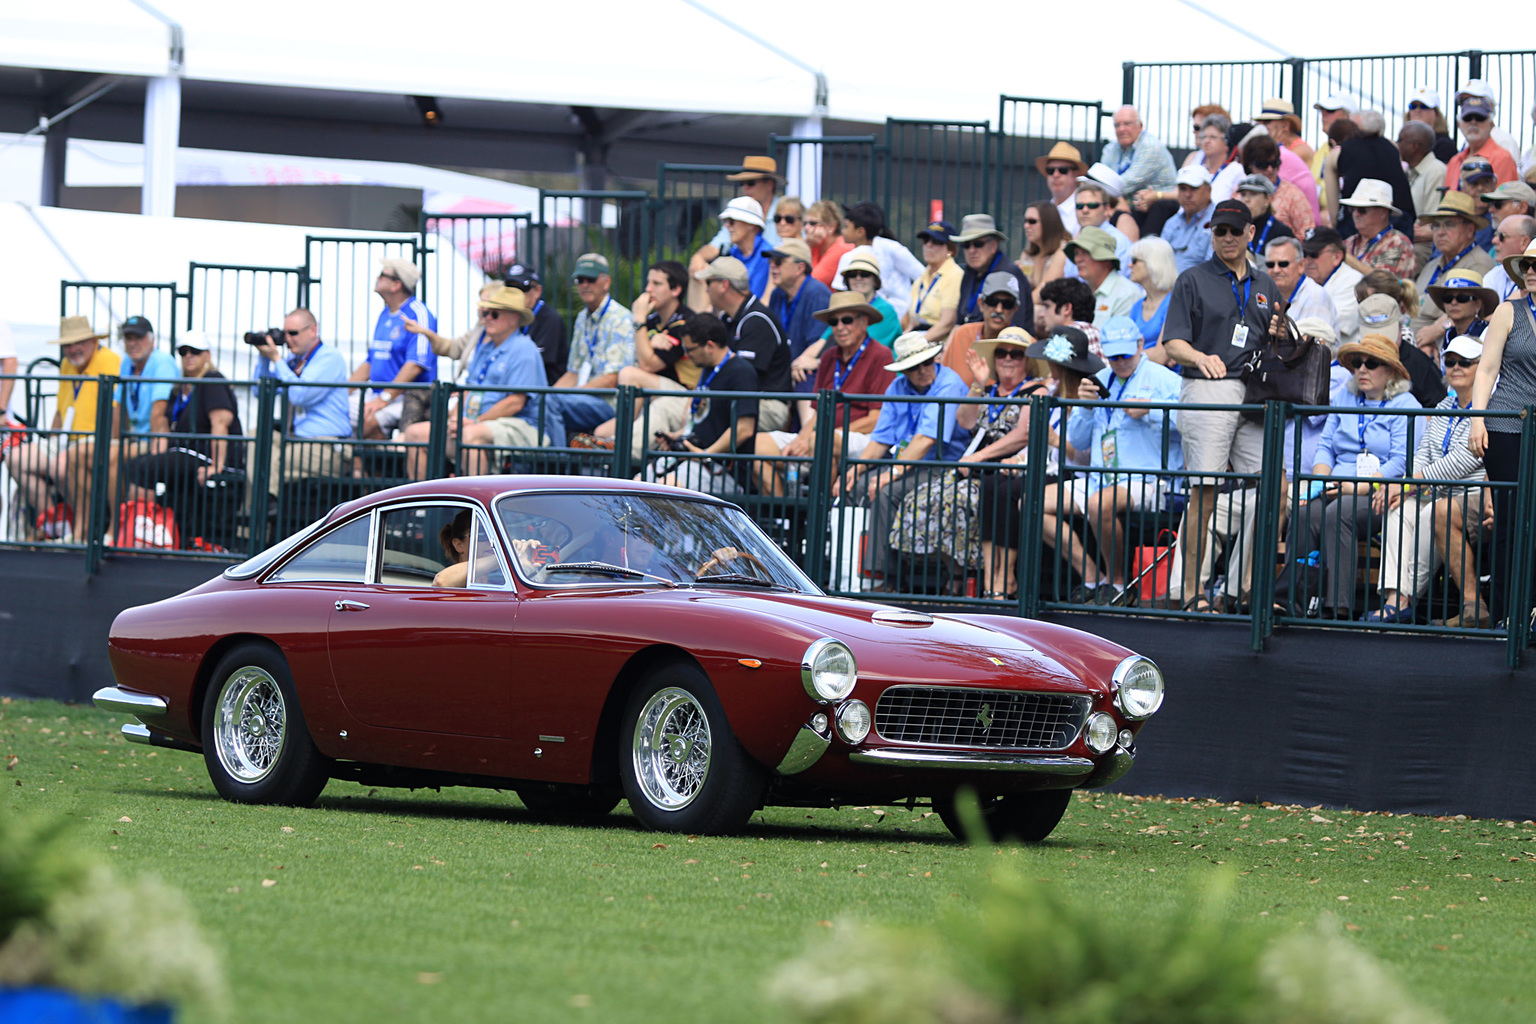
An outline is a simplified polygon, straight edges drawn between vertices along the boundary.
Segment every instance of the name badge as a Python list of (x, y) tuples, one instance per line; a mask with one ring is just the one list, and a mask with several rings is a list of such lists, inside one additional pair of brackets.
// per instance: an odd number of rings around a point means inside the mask
[(1234, 325), (1231, 340), (1231, 346), (1239, 348), (1246, 348), (1248, 344), (1249, 332), (1249, 327), (1244, 323), (1239, 323)]

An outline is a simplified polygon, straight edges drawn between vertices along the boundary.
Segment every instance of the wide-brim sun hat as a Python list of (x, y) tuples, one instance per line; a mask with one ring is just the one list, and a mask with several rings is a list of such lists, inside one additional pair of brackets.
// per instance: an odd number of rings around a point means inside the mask
[(771, 177), (781, 184), (785, 182), (786, 178), (778, 172), (776, 161), (773, 157), (758, 155), (744, 157), (741, 170), (727, 175), (726, 179), (730, 181), (750, 181), (765, 177)]
[(1524, 275), (1520, 265), (1527, 260), (1536, 261), (1536, 241), (1533, 241), (1524, 252), (1504, 258), (1501, 262), (1512, 283), (1523, 288), (1524, 282)]
[(1036, 344), (1037, 339), (1023, 328), (1011, 325), (1002, 330), (998, 337), (990, 339), (976, 338), (971, 344), (971, 349), (984, 358), (988, 365), (992, 376), (996, 378), (995, 352), (998, 347), (1007, 346), (1021, 349), (1028, 355), (1029, 349)]
[(840, 314), (857, 313), (868, 317), (870, 324), (881, 322), (884, 318), (882, 313), (866, 301), (860, 292), (849, 291), (833, 292), (828, 308), (812, 313), (815, 319), (828, 324)]
[(1087, 335), (1079, 329), (1071, 326), (1061, 326), (1054, 329), (1051, 335), (1038, 341), (1027, 350), (1028, 358), (1042, 359), (1085, 376), (1091, 376), (1104, 368), (1106, 364), (1090, 351)]
[(93, 340), (101, 341), (109, 336), (107, 334), (97, 333), (91, 328), (88, 318), (84, 316), (70, 316), (61, 318), (59, 337), (53, 342), (62, 346)]
[(1402, 211), (1393, 204), (1392, 187), (1386, 182), (1378, 179), (1366, 178), (1360, 180), (1350, 196), (1341, 200), (1341, 204), (1356, 208), (1373, 207), (1387, 209), (1393, 217), (1399, 216)]
[(479, 302), (479, 308), (493, 310), (508, 311), (516, 313), (523, 327), (530, 325), (534, 319), (534, 312), (527, 306), (525, 293), (520, 289), (503, 285), (489, 296)]
[(1035, 164), (1037, 170), (1042, 176), (1046, 176), (1048, 164), (1052, 161), (1069, 162), (1075, 165), (1075, 175), (1081, 175), (1086, 173), (1089, 166), (1083, 159), (1080, 151), (1075, 146), (1063, 141), (1057, 141), (1047, 154), (1036, 159)]
[(1368, 334), (1358, 341), (1346, 344), (1340, 347), (1336, 355), (1337, 361), (1352, 373), (1356, 371), (1349, 363), (1355, 359), (1373, 358), (1389, 367), (1398, 378), (1406, 380), (1410, 377), (1400, 358), (1398, 343), (1380, 334)]
[(937, 356), (943, 350), (943, 345), (929, 342), (924, 331), (915, 331), (906, 333), (897, 338), (892, 347), (896, 360), (884, 367), (887, 371), (900, 373), (919, 365)]
[(1486, 318), (1496, 309), (1500, 301), (1498, 294), (1492, 289), (1485, 286), (1481, 274), (1464, 268), (1457, 268), (1434, 285), (1426, 287), (1425, 291), (1437, 305), (1444, 309), (1444, 296), (1449, 292), (1472, 292), (1480, 298), (1479, 317)]

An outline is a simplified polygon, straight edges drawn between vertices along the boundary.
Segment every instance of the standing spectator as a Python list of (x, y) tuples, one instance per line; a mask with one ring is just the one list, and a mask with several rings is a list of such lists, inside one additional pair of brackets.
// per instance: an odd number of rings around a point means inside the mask
[(1453, 270), (1472, 270), (1482, 275), (1493, 268), (1491, 256), (1475, 246), (1475, 236), (1480, 226), (1473, 199), (1467, 194), (1457, 191), (1447, 191), (1442, 197), (1438, 208), (1421, 217), (1430, 222), (1433, 242), (1439, 257), (1423, 265), (1415, 284), (1422, 299), (1420, 308), (1411, 325), (1415, 333), (1441, 316), (1441, 310), (1427, 295), (1427, 289)]
[(1065, 232), (1069, 235), (1075, 235), (1079, 227), (1074, 204), (1079, 177), (1087, 172), (1088, 166), (1077, 147), (1065, 142), (1057, 142), (1046, 155), (1036, 159), (1036, 168), (1045, 179), (1051, 198), (1051, 202), (1057, 211)]
[(1275, 215), (1272, 208), (1272, 199), (1276, 185), (1261, 174), (1251, 174), (1239, 182), (1234, 194), (1235, 198), (1249, 208), (1252, 215), (1255, 233), (1249, 249), (1256, 256), (1261, 256), (1270, 240), (1282, 237), (1295, 237), (1295, 233), (1290, 226)]
[(1419, 120), (1408, 120), (1399, 132), (1397, 145), (1405, 167), (1413, 198), (1416, 218), (1412, 235), (1418, 267), (1427, 262), (1432, 248), (1431, 229), (1425, 215), (1438, 207), (1444, 188), (1446, 165), (1438, 158), (1434, 148), (1434, 133), (1430, 126)]
[(1328, 157), (1337, 147), (1338, 143), (1334, 136), (1332, 129), (1335, 124), (1349, 120), (1354, 102), (1347, 96), (1336, 93), (1328, 96), (1313, 105), (1319, 114), (1321, 130), (1326, 134), (1323, 143), (1315, 150), (1310, 169), (1313, 177), (1319, 188), (1324, 184), (1324, 166)]
[(966, 264), (960, 280), (958, 298), (958, 316), (961, 323), (973, 322), (982, 318), (980, 303), (983, 282), (993, 273), (1008, 273), (1018, 284), (1018, 307), (1013, 316), (1013, 323), (1028, 330), (1033, 324), (1034, 316), (1031, 285), (1021, 270), (1002, 250), (1008, 239), (996, 226), (990, 214), (971, 214), (962, 219), (960, 232), (952, 237), (952, 241), (961, 247)]
[(1470, 270), (1456, 269), (1425, 290), (1429, 297), (1444, 313), (1432, 323), (1420, 329), (1416, 337), (1419, 348), (1433, 355), (1438, 364), (1442, 352), (1452, 339), (1462, 336), (1481, 337), (1488, 324), (1488, 319), (1501, 301), (1497, 293), (1484, 285), (1482, 275)]
[(1334, 301), (1328, 291), (1306, 273), (1302, 243), (1293, 237), (1279, 237), (1267, 243), (1264, 254), (1264, 265), (1286, 303), (1286, 312), (1294, 321), (1314, 317), (1324, 322), (1337, 337), (1339, 315)]
[(1099, 330), (1092, 323), (1096, 301), (1092, 288), (1079, 278), (1070, 278), (1049, 283), (1042, 290), (1042, 301), (1034, 334), (1043, 339), (1060, 328), (1070, 327), (1082, 333), (1087, 342), (1087, 351), (1102, 363)]
[(1324, 188), (1323, 193), (1324, 202), (1318, 219), (1323, 225), (1336, 226), (1339, 215), (1339, 211), (1336, 199), (1330, 200), (1328, 189), (1332, 186), (1334, 198), (1338, 195), (1337, 187), (1338, 177), (1337, 165), (1344, 145), (1359, 135), (1359, 128), (1352, 119), (1345, 117), (1334, 121), (1329, 129), (1329, 138), (1333, 145), (1324, 160), (1323, 167)]
[[(697, 454), (749, 453), (753, 450), (759, 400), (755, 398), (710, 398), (708, 392), (754, 392), (760, 390), (758, 377), (751, 360), (732, 349), (729, 324), (714, 316), (702, 314), (689, 317), (679, 328), (686, 355), (701, 368), (701, 376), (689, 409), (692, 426), (666, 435), (686, 451)], [(660, 482), (715, 494), (733, 494), (741, 491), (746, 463), (687, 458), (658, 476)], [(731, 257), (719, 257), (702, 274)], [(705, 278), (706, 284), (718, 278)]]
[(1247, 142), (1242, 151), (1241, 166), (1245, 176), (1239, 182), (1256, 175), (1263, 177), (1272, 183), (1275, 189), (1270, 204), (1273, 213), (1298, 237), (1303, 237), (1317, 222), (1318, 203), (1315, 189), (1309, 194), (1292, 181), (1282, 177), (1281, 170), (1284, 159), (1280, 147), (1268, 136), (1257, 136)]
[(916, 234), (920, 242), (925, 268), (923, 275), (913, 283), (908, 309), (902, 320), (903, 331), (922, 330), (933, 343), (943, 343), (957, 322), (960, 291), (963, 273), (953, 258), (957, 251), (954, 226), (946, 221), (935, 221)]
[(1344, 243), (1338, 232), (1331, 228), (1317, 228), (1310, 232), (1302, 244), (1306, 275), (1322, 286), (1332, 300), (1336, 316), (1334, 326), (1340, 345), (1353, 343), (1359, 336), (1358, 302), (1354, 293), (1355, 286), (1363, 277), (1362, 273), (1346, 263)]
[(1458, 117), (1458, 127), (1468, 143), (1448, 161), (1444, 184), (1448, 192), (1459, 188), (1461, 164), (1471, 155), (1482, 156), (1490, 162), (1498, 182), (1516, 180), (1520, 178), (1512, 155), (1493, 138), (1493, 103), (1481, 97), (1471, 96), (1461, 102)]
[(998, 271), (989, 275), (982, 284), (980, 304), (983, 314), (981, 320), (960, 325), (951, 333), (939, 362), (957, 373), (968, 387), (988, 384), (986, 380), (978, 381), (973, 378), (971, 355), (973, 348), (978, 342), (995, 340), (1011, 324), (1019, 303), (1020, 293), (1017, 278), (1002, 271)]
[(1162, 330), (1166, 319), (1172, 289), (1178, 275), (1172, 249), (1164, 239), (1150, 235), (1133, 244), (1131, 251), (1132, 266), (1131, 281), (1143, 289), (1144, 296), (1134, 303), (1128, 315), (1141, 334), (1143, 347), (1153, 361), (1161, 363), (1166, 357), (1160, 348)]
[(1093, 289), (1095, 301), (1093, 322), (1099, 328), (1107, 318), (1125, 315), (1144, 294), (1140, 288), (1119, 272), (1121, 265), (1112, 237), (1101, 228), (1094, 227), (1081, 230), (1078, 237), (1066, 245), (1066, 252), (1079, 271), (1079, 278)]
[[(1180, 276), (1175, 284), (1163, 333), (1163, 347), (1170, 359), (1185, 368), (1179, 402), (1185, 406), (1238, 405), (1246, 393), (1241, 374), (1250, 354), (1265, 342), (1280, 291), (1268, 274), (1250, 269), (1246, 251), (1253, 232), (1251, 214), (1243, 204), (1231, 200), (1218, 204), (1212, 218), (1213, 258)], [(1235, 412), (1188, 408), (1179, 415), (1185, 465), (1192, 473), (1217, 472), (1257, 473), (1262, 465), (1262, 427)], [(1217, 491), (1215, 481), (1194, 482), (1179, 535), (1183, 562), (1176, 560), (1173, 572), (1184, 580), (1185, 610), (1209, 611), (1198, 574), (1203, 546)]]
[[(726, 175), (726, 180), (737, 183), (742, 197), (750, 198), (757, 203), (760, 222), (776, 213), (778, 204), (777, 189), (786, 180), (778, 173), (776, 161), (772, 157), (751, 155), (743, 158), (741, 170)], [(722, 223), (715, 236), (691, 256), (688, 263), (688, 270), (692, 280), (696, 280), (696, 274), (721, 254), (727, 254), (732, 241), (727, 227)], [(707, 304), (702, 289), (691, 286), (687, 306), (694, 309), (705, 308)], [(768, 249), (775, 247), (779, 240), (775, 231), (763, 224), (764, 241)]]
[(1066, 262), (1063, 247), (1069, 236), (1060, 218), (1057, 205), (1049, 201), (1040, 201), (1027, 206), (1024, 218), (1026, 245), (1017, 262), (1032, 286), (1032, 302), (1038, 305), (1040, 289), (1045, 283), (1064, 277)]
[(578, 257), (572, 272), (576, 292), (583, 305), (576, 318), (565, 372), (553, 384), (565, 390), (555, 404), (561, 412), (566, 434), (589, 433), (613, 416), (614, 399), (591, 394), (591, 390), (616, 388), (620, 370), (635, 363), (635, 340), (637, 327), (628, 310), (614, 300), (610, 293), (612, 282), (608, 260), (600, 254), (588, 252)]
[(1255, 123), (1263, 124), (1277, 144), (1293, 152), (1305, 164), (1309, 165), (1315, 153), (1315, 149), (1301, 137), (1302, 124), (1293, 104), (1282, 98), (1268, 98), (1263, 101), (1261, 111), (1252, 118)]
[(806, 213), (803, 232), (805, 240), (810, 244), (813, 258), (813, 278), (833, 289), (842, 256), (855, 247), (842, 237), (843, 212), (837, 204), (829, 200), (822, 200), (813, 204)]
[[(1360, 300), (1359, 311), (1362, 334), (1376, 334), (1398, 339), (1398, 357), (1409, 375), (1410, 391), (1422, 407), (1432, 407), (1445, 397), (1445, 385), (1440, 364), (1439, 341), (1433, 341), (1433, 354), (1427, 354), (1416, 345), (1411, 335), (1404, 335), (1404, 317), (1400, 303), (1389, 294), (1369, 292)], [(1371, 287), (1365, 278), (1356, 287), (1357, 296)], [(1385, 275), (1384, 270), (1372, 273)], [(1423, 425), (1415, 423), (1416, 431)]]
[(822, 328), (815, 315), (819, 311), (827, 308), (832, 296), (831, 290), (810, 275), (812, 260), (809, 246), (799, 238), (784, 239), (771, 255), (773, 291), (769, 303), (769, 311), (782, 326), (790, 344), (792, 385), (795, 391), (809, 392), (813, 383), (813, 373), (797, 367), (796, 362), (812, 346), (820, 347)]
[(360, 427), (363, 438), (389, 438), (397, 428), (403, 428), (420, 419), (426, 412), (424, 393), (388, 386), (409, 383), (432, 383), (436, 378), (436, 359), (428, 339), (408, 329), (407, 320), (436, 331), (437, 318), (414, 294), (422, 273), (410, 260), (392, 257), (383, 259), (374, 289), (386, 305), (377, 318), (367, 360), (355, 367), (350, 380), (374, 382), (372, 396), (364, 402)]
[[(315, 317), (307, 308), (297, 307), (284, 317), (284, 334), (289, 355), (284, 359), (280, 350), (270, 342), (256, 348), (262, 360), (256, 371), (257, 378), (273, 377), (280, 381), (287, 406), (285, 425), (274, 439), (277, 467), (269, 475), (269, 492), (275, 497), (284, 481), (310, 476), (341, 475), (350, 457), (346, 447), (337, 443), (351, 436), (349, 389), (333, 386), (348, 380), (346, 360), (335, 346), (323, 344)], [(429, 330), (413, 321), (412, 332)], [(291, 445), (289, 439), (306, 443)]]
[(1166, 145), (1145, 130), (1139, 114), (1133, 106), (1126, 105), (1116, 110), (1112, 120), (1115, 140), (1107, 145), (1104, 151), (1104, 162), (1114, 169), (1122, 181), (1121, 194), (1133, 196), (1145, 189), (1157, 191), (1171, 190), (1175, 183), (1176, 167)]
[[(1421, 123), (1430, 131), (1429, 151), (1441, 162), (1449, 161), (1456, 154), (1456, 147), (1449, 134), (1448, 122), (1441, 108), (1441, 99), (1437, 90), (1422, 86), (1415, 89), (1410, 98), (1404, 124)], [(1434, 197), (1437, 202), (1415, 207), (1419, 210), (1431, 209), (1438, 203), (1438, 197)], [(1404, 161), (1411, 169), (1414, 164), (1404, 154)]]
[(1484, 285), (1494, 291), (1501, 301), (1508, 301), (1524, 288), (1522, 283), (1510, 279), (1502, 262), (1512, 256), (1520, 256), (1536, 237), (1536, 219), (1528, 215), (1517, 214), (1502, 217), (1494, 232), (1494, 257), (1498, 264), (1484, 276)]
[[(694, 276), (706, 283), (707, 297), (727, 329), (731, 351), (754, 367), (760, 391), (773, 393), (792, 391), (791, 347), (780, 323), (767, 308), (753, 296), (744, 266), (733, 257), (722, 256)], [(755, 417), (758, 428), (771, 431), (783, 429), (789, 420), (789, 403), (780, 397), (757, 402)], [(694, 360), (706, 368), (717, 364)]]
[(1161, 236), (1173, 248), (1176, 264), (1180, 273), (1210, 258), (1211, 252), (1209, 225), (1214, 206), (1211, 200), (1211, 177), (1202, 165), (1195, 164), (1178, 171), (1176, 191), (1180, 212), (1170, 217), (1161, 230)]
[[(479, 314), (485, 328), (466, 364), (464, 384), (471, 389), (461, 393), (462, 408), (449, 413), (445, 453), (456, 460), (461, 475), (478, 475), (488, 471), (482, 446), (528, 448), (546, 445), (564, 447), (565, 438), (562, 420), (552, 409), (546, 411), (546, 396), (513, 389), (548, 386), (540, 353), (524, 329), (534, 321), (522, 291), (503, 286), (479, 302)], [(424, 479), (435, 475), (426, 458), (432, 423), (423, 420), (407, 429), (403, 438), (414, 445), (410, 453), (409, 474), (412, 479)]]
[(1392, 190), (1386, 182), (1370, 178), (1360, 180), (1349, 197), (1342, 200), (1342, 205), (1351, 208), (1356, 234), (1347, 241), (1346, 253), (1369, 268), (1387, 269), (1402, 278), (1412, 278), (1417, 266), (1412, 239), (1394, 226), (1394, 220), (1401, 212), (1393, 203)]
[[(905, 312), (910, 296), (911, 284), (923, 273), (923, 266), (906, 247), (892, 237), (887, 229), (885, 212), (879, 205), (871, 202), (859, 202), (849, 207), (843, 216), (843, 237), (856, 247), (867, 246), (873, 249), (881, 270), (880, 294), (899, 315)], [(854, 254), (851, 250), (840, 259), (837, 276), (839, 280)], [(834, 281), (833, 289), (838, 290), (840, 285)]]
[[(1112, 222), (1116, 203), (1122, 196), (1118, 175), (1103, 164), (1094, 164), (1088, 174), (1078, 178), (1078, 191), (1075, 203), (1079, 225), (1078, 234), (1084, 229), (1092, 227), (1101, 228), (1112, 236), (1116, 253), (1128, 273), (1130, 246), (1133, 240)], [(1076, 278), (1078, 273), (1069, 256), (1064, 269), (1064, 278)]]
[(568, 364), (570, 340), (559, 312), (543, 299), (543, 289), (540, 277), (533, 269), (519, 263), (508, 267), (504, 275), (504, 284), (522, 291), (533, 312), (533, 323), (527, 327), (527, 332), (540, 352), (548, 380), (553, 381), (560, 377)]
[(805, 207), (799, 197), (785, 196), (779, 200), (776, 210), (771, 213), (770, 219), (781, 242), (792, 238), (797, 239), (803, 238), (803, 228), (805, 216)]
[[(1340, 210), (1341, 197), (1354, 196), (1359, 184), (1366, 180), (1377, 181), (1391, 196), (1392, 224), (1405, 233), (1412, 230), (1415, 214), (1412, 195), (1399, 152), (1391, 142), (1383, 137), (1386, 122), (1379, 111), (1359, 111), (1354, 118), (1360, 133), (1343, 144), (1336, 166), (1337, 179), (1327, 179), (1329, 211), (1334, 215), (1336, 227), (1346, 239), (1355, 232), (1350, 209)], [(1342, 206), (1351, 207), (1350, 203), (1343, 201)]]
[(752, 295), (760, 297), (767, 294), (770, 265), (769, 254), (773, 248), (766, 240), (765, 223), (762, 210), (755, 199), (743, 196), (732, 199), (719, 215), (719, 220), (729, 237), (729, 245), (725, 254), (739, 261), (747, 268)]

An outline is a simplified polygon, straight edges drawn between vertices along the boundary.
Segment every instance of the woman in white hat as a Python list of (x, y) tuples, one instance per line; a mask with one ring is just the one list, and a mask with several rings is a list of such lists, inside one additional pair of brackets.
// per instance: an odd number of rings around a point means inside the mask
[(1488, 319), (1500, 303), (1499, 297), (1492, 289), (1484, 287), (1481, 273), (1462, 267), (1452, 270), (1449, 275), (1425, 289), (1431, 299), (1443, 311), (1443, 315), (1419, 330), (1416, 341), (1419, 347), (1439, 361), (1440, 354), (1453, 338), (1465, 335), (1480, 339), (1489, 324)]

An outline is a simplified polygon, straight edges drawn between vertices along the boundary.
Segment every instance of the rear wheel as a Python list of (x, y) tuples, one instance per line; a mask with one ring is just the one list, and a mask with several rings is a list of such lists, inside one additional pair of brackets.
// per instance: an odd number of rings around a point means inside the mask
[(954, 795), (934, 798), (934, 806), (943, 822), (957, 838), (998, 842), (1008, 839), (1030, 842), (1041, 842), (1050, 834), (1061, 820), (1071, 800), (1072, 789), (1057, 789), (1018, 794), (978, 796), (982, 819), (987, 835), (979, 837), (968, 836), (956, 808)]
[(206, 695), (202, 716), (202, 733), (205, 762), (216, 790), (225, 798), (236, 802), (299, 805), (311, 805), (329, 780), (330, 761), (318, 752), (309, 734), (286, 660), (271, 646), (248, 642), (231, 650), (220, 661)]
[(763, 772), (736, 740), (716, 694), (703, 672), (695, 665), (676, 663), (653, 670), (637, 687), (627, 705), (621, 736), (621, 774), (624, 793), (637, 820), (648, 829), (719, 835), (739, 830), (759, 806), (764, 786)]

